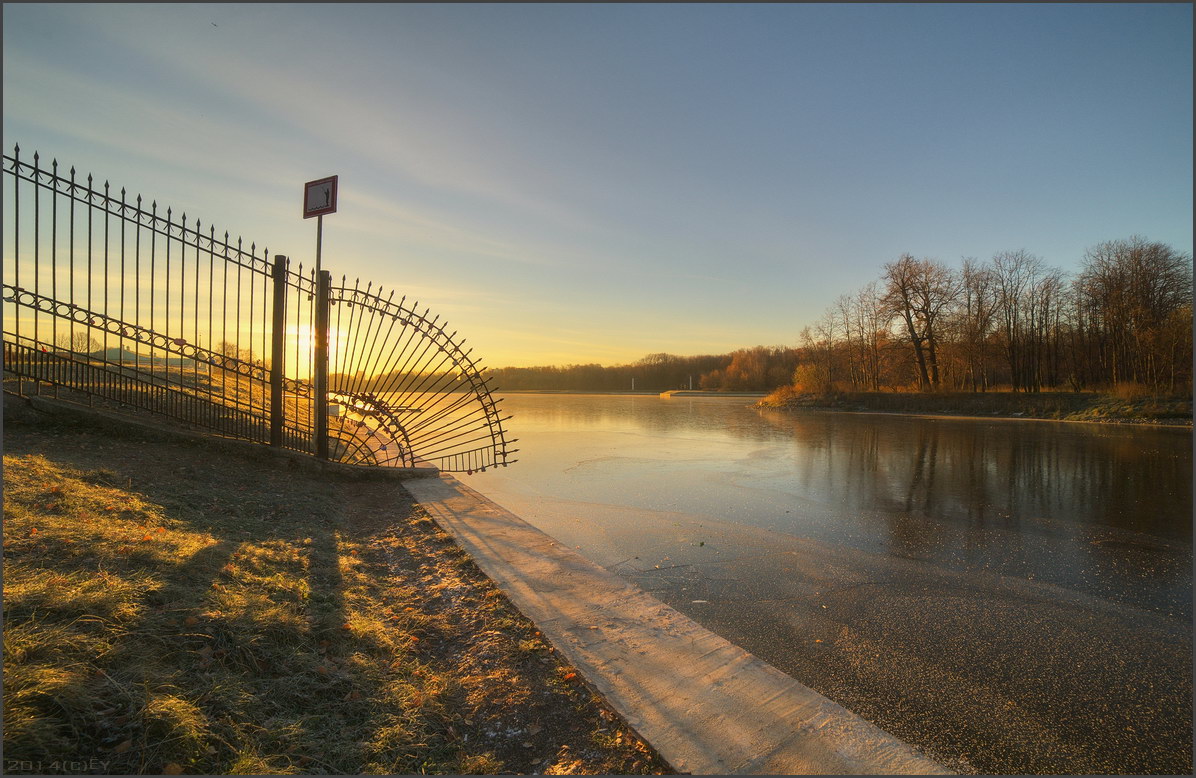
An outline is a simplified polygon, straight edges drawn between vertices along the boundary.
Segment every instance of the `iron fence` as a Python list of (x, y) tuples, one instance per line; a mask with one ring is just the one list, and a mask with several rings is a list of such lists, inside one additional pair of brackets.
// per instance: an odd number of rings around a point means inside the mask
[(68, 399), (104, 404), (128, 412), (154, 414), (214, 433), (363, 465), (434, 465), (445, 471), (477, 470), (513, 462), (494, 391), (472, 358), (438, 318), (361, 283), (333, 285), (329, 276), (275, 254), (175, 212), (95, 181), (61, 173), (56, 160), (46, 169), (37, 154), (25, 162), (16, 148), (2, 163), (12, 194), (4, 199), (3, 339), (6, 388), (19, 393), (49, 390)]

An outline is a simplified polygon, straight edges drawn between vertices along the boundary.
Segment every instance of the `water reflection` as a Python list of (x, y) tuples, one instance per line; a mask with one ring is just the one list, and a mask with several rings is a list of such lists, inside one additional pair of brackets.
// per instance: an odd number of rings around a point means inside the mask
[(795, 456), (804, 488), (820, 488), (820, 484), (839, 484), (846, 507), (949, 521), (976, 529), (995, 528), (1050, 534), (1059, 521), (1124, 529), (1187, 542), (1191, 541), (1190, 432), (1171, 429), (1115, 428), (1051, 423), (919, 418), (862, 414), (795, 414), (760, 410), (760, 417), (777, 429), (790, 431), (799, 450)]
[[(522, 450), (518, 466), (470, 480), (470, 484), (548, 531), (566, 501), (569, 515), (582, 522), (569, 542), (580, 545), (600, 531), (609, 545), (637, 549), (652, 530), (655, 513), (683, 516), (699, 522), (740, 524), (961, 570), (982, 570), (1054, 584), (1155, 609), (1187, 612), (1190, 608), (1191, 544), (1191, 432), (1186, 430), (986, 419), (957, 419), (871, 414), (770, 411), (751, 408), (745, 400), (630, 396), (513, 395), (504, 403)], [(610, 523), (611, 506), (636, 520)]]
[(1191, 431), (983, 419), (920, 418), (875, 414), (758, 411), (737, 399), (516, 395), (505, 401), (521, 450), (517, 466), (462, 479), (546, 532), (778, 668), (930, 754), (958, 757), (960, 768), (986, 774), (1179, 774), (1191, 768)]

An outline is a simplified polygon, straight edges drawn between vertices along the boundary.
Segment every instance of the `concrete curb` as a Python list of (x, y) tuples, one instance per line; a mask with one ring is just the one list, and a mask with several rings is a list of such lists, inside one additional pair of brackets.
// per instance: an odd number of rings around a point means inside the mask
[(626, 721), (678, 771), (696, 774), (951, 774), (944, 767), (920, 755), (914, 749), (571, 550), (448, 475), (405, 482), (404, 486), (429, 514), (467, 550), (480, 567)]

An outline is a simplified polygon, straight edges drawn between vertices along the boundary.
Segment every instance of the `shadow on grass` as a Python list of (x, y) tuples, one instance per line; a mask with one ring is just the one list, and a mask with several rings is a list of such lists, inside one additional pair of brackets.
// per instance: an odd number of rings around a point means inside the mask
[[(123, 440), (81, 425), (9, 419), (7, 456), (42, 454), (44, 464), (7, 463), (5, 544), (10, 585), (5, 587), (10, 630), (26, 643), (6, 647), (6, 670), (16, 669), (18, 688), (6, 687), (6, 757), (13, 773), (24, 763), (41, 767), (72, 756), (114, 774), (169, 771), (255, 773), (309, 771), (358, 772), (365, 762), (362, 744), (372, 738), (377, 716), (371, 701), (384, 696), (379, 680), (357, 669), (395, 654), (371, 634), (349, 630), (338, 546), (344, 500), (354, 485), (335, 476), (299, 478), (275, 461), (206, 454), (202, 445), (161, 445), (133, 429)], [(106, 581), (106, 618), (83, 618), (71, 582), (89, 579)], [(19, 587), (25, 580), (45, 582), (35, 589)], [(76, 647), (38, 645), (38, 641), (66, 642)], [(49, 489), (63, 496), (48, 504)]]

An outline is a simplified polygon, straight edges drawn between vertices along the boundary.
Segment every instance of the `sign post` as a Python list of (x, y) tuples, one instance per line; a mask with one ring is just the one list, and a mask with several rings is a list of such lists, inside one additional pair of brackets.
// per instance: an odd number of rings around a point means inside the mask
[(321, 261), (322, 239), (322, 218), (324, 214), (335, 213), (337, 209), (338, 176), (332, 176), (327, 178), (306, 182), (304, 190), (304, 201), (303, 218), (317, 217), (316, 273), (318, 277), (322, 267)]
[(336, 212), (338, 176), (332, 176), (327, 178), (306, 182), (304, 190), (303, 218), (317, 217), (315, 342), (313, 391), (314, 439), (315, 453), (318, 458), (325, 459), (329, 458), (327, 385), (329, 342), (329, 296), (330, 276), (322, 270), (322, 219), (324, 214)]

